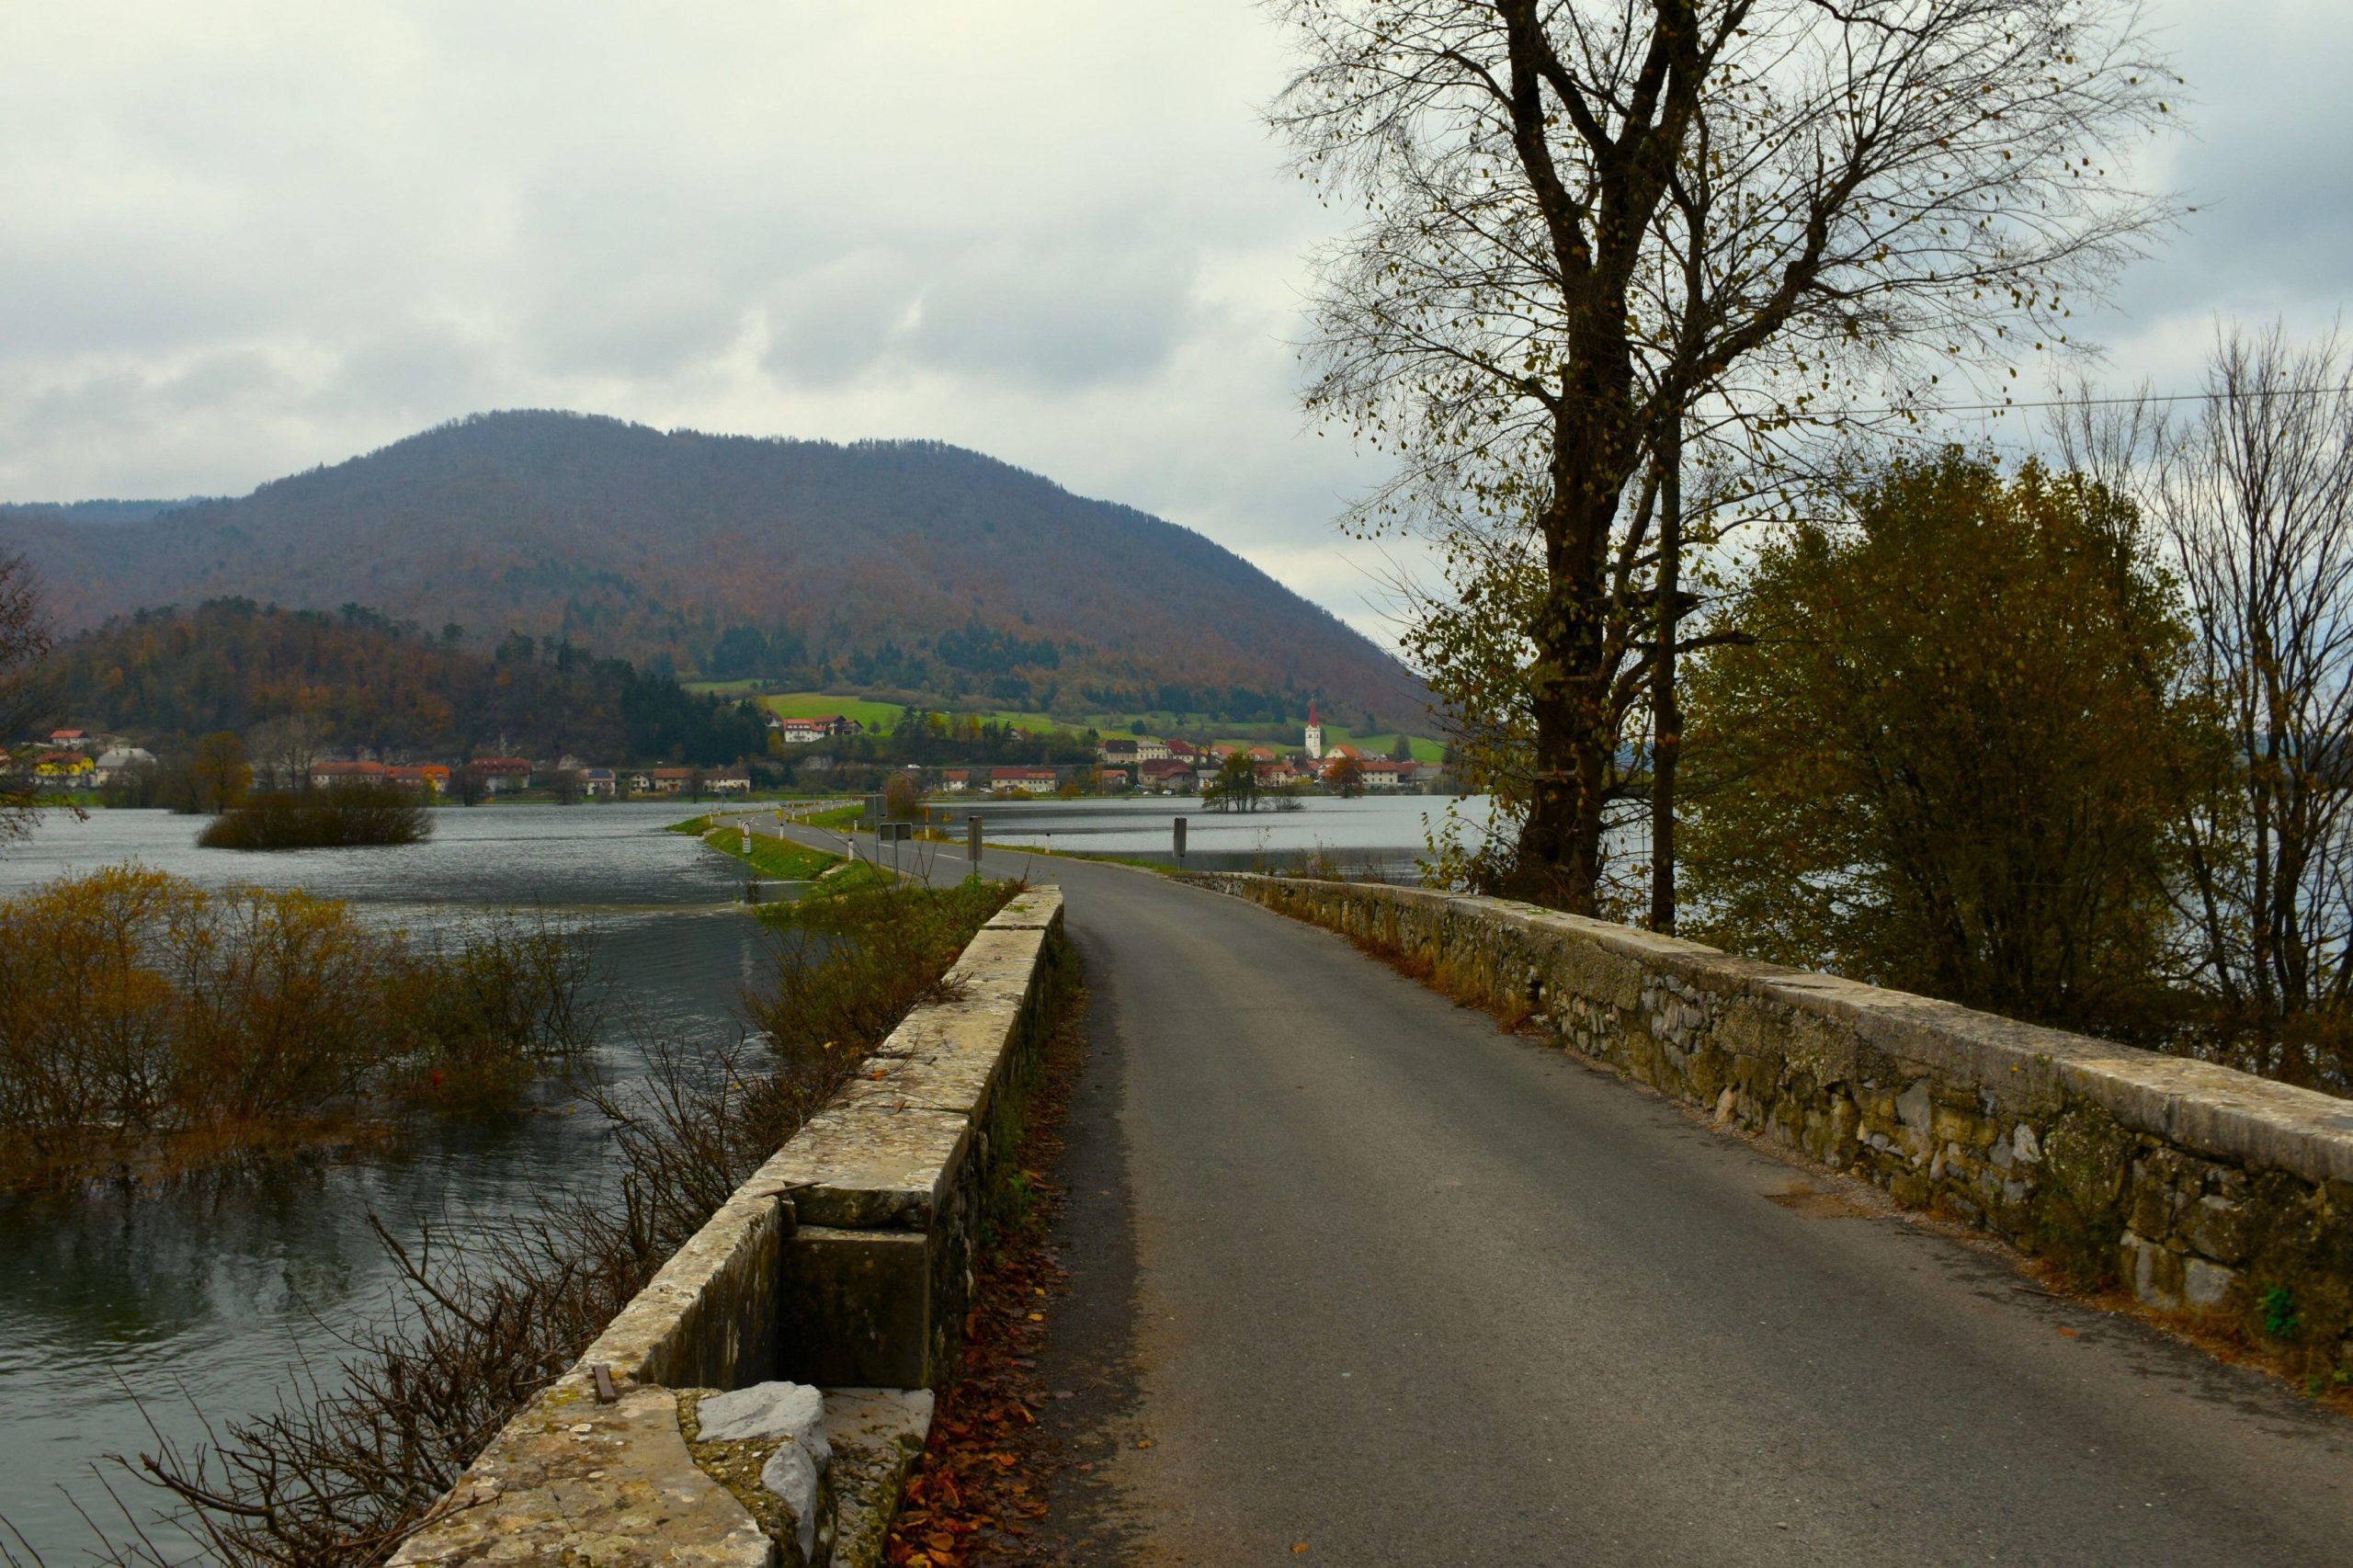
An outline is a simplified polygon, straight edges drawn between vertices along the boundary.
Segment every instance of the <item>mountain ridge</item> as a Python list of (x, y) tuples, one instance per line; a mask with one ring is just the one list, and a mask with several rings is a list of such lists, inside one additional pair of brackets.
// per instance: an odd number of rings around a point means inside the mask
[(61, 631), (74, 631), (141, 608), (234, 596), (315, 609), (358, 603), (432, 627), (456, 622), (483, 643), (521, 629), (682, 669), (709, 670), (722, 642), (778, 679), (887, 684), (958, 699), (1288, 715), (1310, 699), (1412, 729), (1426, 717), (1427, 693), (1407, 671), (1362, 635), (1205, 536), (1115, 502), (1090, 499), (1001, 460), (938, 441), (828, 441), (665, 431), (602, 415), (513, 410), (450, 421), (350, 459), (269, 481), (242, 497), (192, 499), (139, 517), (142, 502), (110, 502), (74, 517), (54, 506), (0, 506), (0, 541), (41, 570)]

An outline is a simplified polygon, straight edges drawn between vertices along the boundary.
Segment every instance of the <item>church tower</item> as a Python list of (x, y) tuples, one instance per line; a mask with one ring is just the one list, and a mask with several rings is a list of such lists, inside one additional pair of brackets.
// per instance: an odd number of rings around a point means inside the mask
[(1319, 760), (1323, 757), (1324, 748), (1323, 730), (1318, 718), (1315, 704), (1312, 699), (1304, 733), (1304, 750), (1309, 758)]

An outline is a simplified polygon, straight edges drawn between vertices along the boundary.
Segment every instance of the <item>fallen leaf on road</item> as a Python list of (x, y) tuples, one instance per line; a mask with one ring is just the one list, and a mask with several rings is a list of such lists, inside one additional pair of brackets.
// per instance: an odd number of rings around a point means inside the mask
[(2069, 1337), (2078, 1337), (2077, 1331), (2066, 1328), (2060, 1328), (2056, 1331), (2061, 1336)]
[(1295, 1555), (1305, 1554), (1310, 1549), (1309, 1542), (1302, 1540), (1292, 1542), (1290, 1548), (1291, 1553)]
[(1154, 1446), (1154, 1439), (1147, 1438), (1142, 1438), (1137, 1440), (1135, 1447), (1140, 1449), (1149, 1449)]

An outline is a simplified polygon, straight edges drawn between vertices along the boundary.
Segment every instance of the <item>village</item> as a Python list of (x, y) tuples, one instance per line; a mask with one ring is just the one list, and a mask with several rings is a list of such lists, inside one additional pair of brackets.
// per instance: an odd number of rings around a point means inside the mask
[[(207, 739), (179, 767), (215, 774), (207, 800), (255, 790), (299, 790), (359, 784), (404, 789), (430, 802), (472, 804), (503, 798), (595, 801), (669, 797), (696, 800), (864, 790), (889, 777), (906, 777), (923, 795), (1012, 798), (1122, 795), (1202, 796), (1215, 801), (1319, 793), (1347, 796), (1426, 792), (1442, 787), (1441, 767), (1328, 741), (1313, 703), (1298, 745), (1211, 744), (1151, 736), (1100, 738), (1091, 763), (942, 764), (862, 759), (841, 744), (867, 735), (859, 720), (841, 714), (768, 718), (768, 756), (710, 766), (613, 766), (568, 755), (539, 759), (502, 754), (428, 761), (323, 746), (315, 756), (277, 756), (228, 736)], [(176, 762), (123, 736), (61, 727), (0, 751), (0, 776), (27, 781), (46, 794), (127, 805), (169, 804), (153, 788)]]

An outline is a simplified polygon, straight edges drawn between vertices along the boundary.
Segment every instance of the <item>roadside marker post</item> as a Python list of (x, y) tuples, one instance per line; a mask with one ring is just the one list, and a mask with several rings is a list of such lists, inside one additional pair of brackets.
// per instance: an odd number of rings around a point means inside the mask
[(976, 813), (968, 816), (968, 854), (970, 861), (976, 873), (981, 861), (983, 850), (983, 817)]
[(1188, 819), (1179, 814), (1173, 819), (1173, 846), (1175, 858), (1181, 862), (1186, 857), (1188, 827)]

